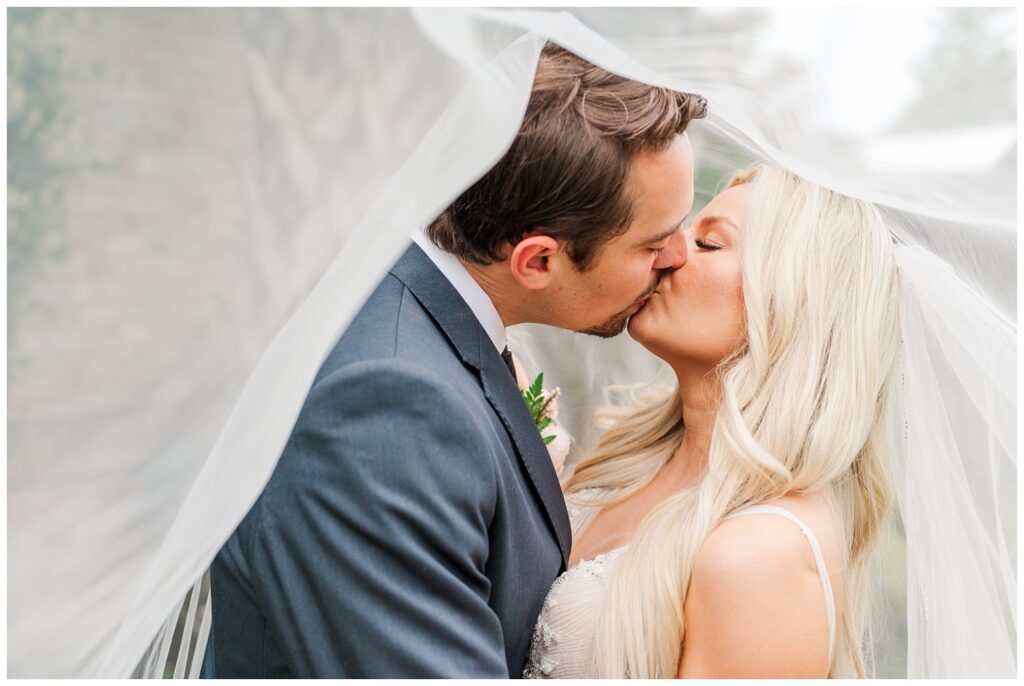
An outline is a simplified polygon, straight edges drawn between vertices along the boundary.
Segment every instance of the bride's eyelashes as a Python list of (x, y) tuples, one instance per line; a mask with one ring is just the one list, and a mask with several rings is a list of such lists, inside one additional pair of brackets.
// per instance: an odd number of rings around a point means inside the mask
[(723, 246), (720, 246), (710, 243), (698, 238), (694, 238), (694, 242), (696, 246), (702, 249), (711, 251), (720, 249)]

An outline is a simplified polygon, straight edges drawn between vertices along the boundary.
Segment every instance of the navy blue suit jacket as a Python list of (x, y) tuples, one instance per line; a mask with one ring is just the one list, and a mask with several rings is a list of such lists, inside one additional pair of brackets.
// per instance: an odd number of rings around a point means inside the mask
[(519, 677), (524, 665), (534, 624), (550, 585), (567, 564), (571, 535), (564, 503), (547, 451), (512, 378), (485, 331), (461, 297), (418, 246), (412, 245), (384, 278), (320, 368), (278, 464), (265, 490), (216, 558), (211, 570), (213, 623), (202, 674), (219, 677)]

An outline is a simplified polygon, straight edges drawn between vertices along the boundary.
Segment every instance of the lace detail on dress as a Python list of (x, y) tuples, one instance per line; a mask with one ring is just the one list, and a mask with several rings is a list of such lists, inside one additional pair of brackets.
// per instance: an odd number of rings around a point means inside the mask
[[(534, 629), (529, 654), (523, 675), (524, 678), (586, 678), (588, 656), (600, 603), (607, 589), (607, 581), (616, 561), (627, 548), (622, 546), (579, 562), (556, 579), (544, 602)], [(575, 540), (597, 513), (598, 507), (569, 503), (567, 507)], [(606, 492), (601, 489), (588, 489), (577, 494), (583, 500), (594, 500)]]
[[(579, 649), (589, 645), (588, 627), (592, 628), (598, 605), (596, 601), (605, 589), (605, 582), (612, 562), (624, 552), (627, 547), (623, 546), (586, 560), (582, 560), (555, 581), (545, 601), (534, 630), (529, 657), (524, 672), (524, 678), (581, 678), (585, 676), (578, 671), (583, 667), (585, 652)], [(559, 646), (559, 638), (570, 637), (566, 646)], [(566, 610), (558, 607), (560, 600), (565, 600)], [(575, 593), (573, 597), (567, 597), (569, 592)]]

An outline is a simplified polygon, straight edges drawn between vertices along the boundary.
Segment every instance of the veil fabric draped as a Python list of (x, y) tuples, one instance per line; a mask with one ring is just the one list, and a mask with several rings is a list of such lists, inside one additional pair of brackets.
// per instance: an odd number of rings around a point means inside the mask
[[(893, 532), (895, 556), (885, 564), (906, 565), (905, 576), (878, 593), (898, 614), (876, 662), (896, 661), (909, 677), (1010, 676), (1016, 675), (1016, 205), (1014, 171), (1005, 164), (969, 173), (870, 163), (860, 146), (824, 128), (803, 125), (822, 97), (810, 64), (785, 64), (785, 89), (745, 61), (747, 34), (716, 16), (717, 30), (690, 30), (685, 20), (666, 27), (656, 10), (630, 24), (607, 21), (604, 37), (567, 12), (479, 10), (416, 10), (386, 14), (348, 10), (324, 13), (318, 42), (303, 59), (325, 59), (316, 49), (352, 38), (357, 46), (324, 54), (342, 61), (366, 50), (372, 69), (338, 85), (337, 101), (326, 97), (318, 115), (304, 118), (280, 86), (311, 75), (275, 73), (274, 59), (293, 60), (302, 43), (288, 44), (258, 10), (243, 15), (203, 11), (237, 41), (237, 69), (257, 107), (249, 116), (271, 133), (263, 152), (281, 161), (301, 212), (298, 231), (281, 238), (278, 177), (246, 174), (236, 190), (249, 210), (231, 221), (251, 228), (220, 254), (249, 250), (265, 278), (256, 296), (267, 301), (239, 326), (249, 338), (226, 337), (209, 356), (193, 342), (177, 376), (178, 404), (170, 404), (172, 375), (156, 381), (151, 409), (175, 409), (174, 427), (151, 420), (135, 430), (149, 439), (80, 455), (37, 452), (32, 432), (48, 426), (14, 411), (9, 470), (9, 672), (11, 676), (182, 676), (196, 673), (210, 622), (204, 571), (269, 479), (319, 365), (414, 230), (428, 222), (501, 157), (514, 138), (527, 102), (538, 55), (550, 39), (607, 69), (641, 81), (705, 95), (710, 117), (692, 124), (700, 197), (706, 200), (726, 173), (756, 158), (771, 161), (837, 191), (877, 203), (892, 229), (906, 292), (901, 389), (897, 406), (899, 526)], [(530, 374), (540, 372), (562, 389), (560, 422), (576, 438), (575, 460), (597, 439), (592, 417), (610, 385), (644, 382), (663, 371), (661, 363), (625, 336), (607, 342), (538, 325), (510, 331), (510, 344)], [(336, 145), (321, 156), (314, 136), (349, 111), (357, 135), (328, 137)], [(382, 37), (401, 30), (416, 39), (382, 47), (366, 36), (368, 25)], [(318, 21), (299, 11), (270, 17), (291, 27)], [(233, 164), (271, 170), (265, 161), (241, 158)], [(79, 13), (97, 25), (120, 15)], [(170, 309), (201, 306), (179, 294)], [(187, 24), (193, 15), (171, 12), (160, 15)], [(95, 422), (77, 430), (87, 435), (104, 429)], [(594, 13), (590, 22), (600, 25), (611, 16)], [(230, 298), (213, 309), (232, 311)], [(188, 412), (189, 399), (205, 400)]]

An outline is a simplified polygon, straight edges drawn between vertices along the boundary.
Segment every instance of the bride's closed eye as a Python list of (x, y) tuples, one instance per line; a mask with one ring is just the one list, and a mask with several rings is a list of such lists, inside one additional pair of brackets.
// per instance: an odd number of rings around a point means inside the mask
[(711, 251), (721, 249), (722, 246), (707, 242), (699, 238), (695, 238), (694, 241), (695, 245), (702, 249)]

